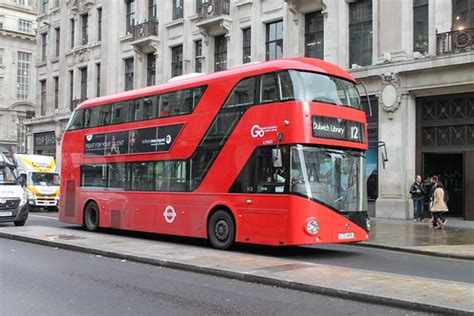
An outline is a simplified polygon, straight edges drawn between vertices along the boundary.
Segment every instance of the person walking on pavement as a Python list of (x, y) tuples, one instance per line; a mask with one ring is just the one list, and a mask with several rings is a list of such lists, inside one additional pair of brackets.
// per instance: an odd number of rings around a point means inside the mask
[(417, 175), (415, 181), (411, 186), (410, 189), (410, 193), (413, 201), (414, 215), (414, 222), (419, 221), (421, 222), (423, 218), (424, 200), (426, 193), (424, 186), (422, 182), (422, 177), (419, 175)]
[(438, 181), (434, 190), (433, 197), (430, 210), (432, 214), (433, 220), (433, 227), (437, 229), (441, 229), (443, 227), (444, 223), (442, 219), (440, 218), (440, 214), (447, 211), (447, 206), (444, 199), (444, 188), (442, 183)]

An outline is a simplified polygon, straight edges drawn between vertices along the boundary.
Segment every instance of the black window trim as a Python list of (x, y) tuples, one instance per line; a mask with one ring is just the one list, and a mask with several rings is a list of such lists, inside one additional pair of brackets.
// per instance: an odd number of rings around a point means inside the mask
[[(111, 123), (104, 125), (91, 126), (74, 129), (70, 129), (68, 125), (66, 132), (70, 131), (74, 131), (94, 128), (98, 128), (102, 127), (115, 125), (126, 124), (133, 122), (138, 122), (156, 120), (166, 119), (167, 118), (183, 116), (192, 114), (197, 106), (200, 102), (204, 94), (207, 90), (208, 84), (200, 85), (177, 90), (173, 90), (144, 96), (130, 99), (127, 99), (110, 103), (106, 103), (99, 105), (78, 109), (75, 113), (81, 111), (85, 113), (86, 109), (91, 109), (93, 108), (110, 105), (112, 109), (112, 105), (118, 104), (124, 102), (129, 102), (138, 101), (146, 98), (155, 97), (160, 97), (164, 94), (178, 92), (191, 89), (195, 89), (204, 88), (200, 98), (198, 99), (196, 104), (189, 113), (179, 114), (175, 115), (171, 115), (164, 117), (159, 117), (157, 112), (155, 113), (155, 117), (150, 119), (145, 119), (135, 120), (131, 121), (129, 117), (126, 122), (116, 123)], [(128, 105), (128, 113), (130, 113), (130, 105)]]

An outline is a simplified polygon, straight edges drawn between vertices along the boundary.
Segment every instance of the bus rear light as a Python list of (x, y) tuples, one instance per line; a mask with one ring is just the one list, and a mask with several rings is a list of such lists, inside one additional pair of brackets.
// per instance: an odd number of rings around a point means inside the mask
[(312, 236), (316, 235), (319, 231), (319, 223), (316, 219), (312, 218), (308, 218), (306, 222), (305, 229), (306, 233)]

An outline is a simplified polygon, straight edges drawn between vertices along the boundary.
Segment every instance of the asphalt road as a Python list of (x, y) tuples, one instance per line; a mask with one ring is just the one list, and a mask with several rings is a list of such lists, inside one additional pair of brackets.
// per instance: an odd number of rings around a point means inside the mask
[(0, 239), (0, 278), (1, 282), (0, 293), (1, 314), (6, 315), (176, 315), (207, 315), (211, 314), (228, 315), (392, 315), (424, 314), (397, 308), (364, 303), (303, 292), (239, 281), (108, 258), (6, 239)]
[[(474, 266), (471, 261), (436, 257), (395, 251), (364, 247), (356, 245), (327, 245), (300, 247), (287, 247), (281, 248), (257, 246), (242, 244), (234, 247), (233, 251), (252, 254), (278, 257), (315, 263), (362, 269), (366, 270), (392, 273), (463, 282), (474, 283)], [(202, 240), (189, 238), (182, 238), (170, 236), (113, 230), (104, 230), (103, 233), (170, 242), (182, 243), (196, 246), (209, 247)], [(57, 220), (57, 213), (31, 213), (26, 225), (37, 225), (55, 227), (68, 227), (73, 230), (80, 229), (80, 226), (61, 223)], [(0, 224), (1, 226), (10, 224)]]

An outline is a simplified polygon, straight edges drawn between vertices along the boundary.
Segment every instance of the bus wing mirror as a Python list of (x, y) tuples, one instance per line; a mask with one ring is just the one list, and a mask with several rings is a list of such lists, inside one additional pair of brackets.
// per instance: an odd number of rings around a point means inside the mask
[(367, 104), (365, 109), (364, 109), (368, 117), (372, 117), (373, 115), (371, 104), (370, 97), (367, 91), (365, 84), (361, 81), (357, 82), (357, 85), (361, 85), (365, 93), (365, 95), (367, 99)]
[(377, 141), (375, 142), (369, 142), (369, 149), (378, 148), (382, 147), (383, 149), (381, 156), (382, 156), (382, 166), (384, 170), (386, 167), (386, 163), (389, 161), (388, 156), (386, 145), (384, 141)]
[(283, 165), (282, 158), (282, 154), (281, 149), (277, 148), (276, 149), (272, 149), (272, 157), (273, 167), (276, 168), (281, 168)]

